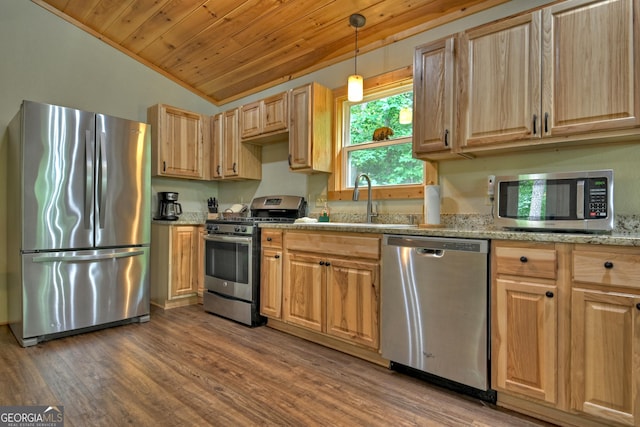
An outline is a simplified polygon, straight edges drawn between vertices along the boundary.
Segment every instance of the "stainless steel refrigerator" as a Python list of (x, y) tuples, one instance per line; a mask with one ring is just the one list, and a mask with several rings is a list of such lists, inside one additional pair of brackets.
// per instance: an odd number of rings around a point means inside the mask
[(24, 101), (18, 113), (9, 125), (8, 216), (8, 290), (10, 327), (18, 341), (25, 347), (47, 339), (131, 321), (149, 321), (149, 254), (151, 209), (150, 190), (150, 129), (146, 124), (60, 106)]

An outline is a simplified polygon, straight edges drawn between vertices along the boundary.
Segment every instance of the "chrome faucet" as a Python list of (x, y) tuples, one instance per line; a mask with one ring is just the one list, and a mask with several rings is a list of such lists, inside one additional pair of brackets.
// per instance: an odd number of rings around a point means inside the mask
[(367, 214), (366, 221), (368, 223), (372, 223), (372, 218), (377, 216), (377, 213), (372, 213), (372, 190), (371, 181), (368, 175), (364, 173), (360, 173), (355, 179), (353, 195), (352, 200), (357, 202), (359, 198), (359, 182), (362, 177), (366, 180), (368, 188), (367, 210)]

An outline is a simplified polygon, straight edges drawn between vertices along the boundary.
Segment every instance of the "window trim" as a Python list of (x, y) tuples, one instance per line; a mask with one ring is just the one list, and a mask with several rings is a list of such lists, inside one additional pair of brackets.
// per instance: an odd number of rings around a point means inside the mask
[[(328, 195), (328, 200), (352, 200), (353, 188), (342, 188), (343, 177), (345, 173), (344, 169), (342, 144), (343, 140), (343, 110), (348, 101), (346, 86), (334, 89), (334, 116), (334, 143), (333, 149), (334, 157), (333, 173), (329, 176)], [(372, 188), (372, 198), (377, 200), (386, 199), (420, 199), (424, 197), (424, 184), (437, 182), (437, 165), (425, 161), (422, 184), (378, 187)], [(413, 72), (412, 65), (404, 68), (370, 78), (364, 80), (364, 90), (366, 99), (367, 93), (387, 91), (399, 87), (408, 85), (413, 79)]]

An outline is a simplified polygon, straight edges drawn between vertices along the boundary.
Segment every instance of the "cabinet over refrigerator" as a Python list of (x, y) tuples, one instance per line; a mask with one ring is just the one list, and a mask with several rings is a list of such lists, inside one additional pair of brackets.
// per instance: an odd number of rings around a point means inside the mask
[(119, 118), (58, 106), (25, 101), (9, 126), (8, 215), (8, 291), (10, 328), (22, 346), (33, 345), (43, 340), (127, 321), (145, 321), (149, 319), (149, 284), (148, 269), (150, 234), (150, 138), (147, 125)]

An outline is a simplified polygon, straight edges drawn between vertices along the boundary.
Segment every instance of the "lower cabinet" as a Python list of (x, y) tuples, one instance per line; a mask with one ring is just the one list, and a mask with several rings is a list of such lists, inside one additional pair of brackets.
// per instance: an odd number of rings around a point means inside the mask
[(574, 248), (572, 260), (571, 349), (571, 409), (604, 420), (609, 424), (640, 425), (640, 248), (600, 247), (581, 245)]
[(282, 319), (282, 264), (283, 260), (282, 253), (282, 236), (283, 234), (281, 230), (262, 230), (261, 237), (261, 266), (260, 289), (260, 312), (263, 316), (274, 319)]
[(203, 271), (202, 226), (152, 224), (151, 231), (150, 289), (151, 303), (166, 309), (197, 303), (197, 293), (203, 286), (204, 275)]
[[(261, 300), (261, 314), (268, 317), (270, 325), (338, 349), (364, 358), (381, 360), (378, 353), (379, 346), (380, 290), (379, 276), (380, 272), (380, 250), (381, 240), (379, 235), (297, 231), (285, 231), (282, 238), (282, 265), (278, 261), (279, 248), (271, 246), (262, 246)], [(263, 230), (262, 240), (264, 245), (266, 232), (271, 230)]]
[(607, 246), (494, 241), (492, 245), (492, 385), (498, 392), (498, 404), (509, 408), (564, 425), (599, 426), (640, 425), (640, 248)]

